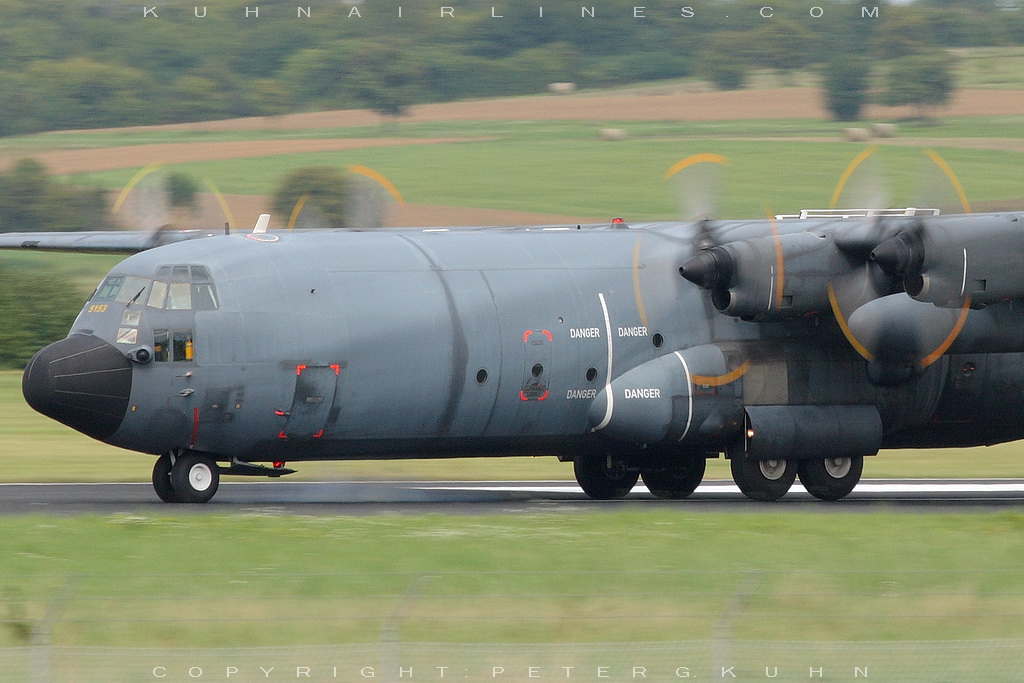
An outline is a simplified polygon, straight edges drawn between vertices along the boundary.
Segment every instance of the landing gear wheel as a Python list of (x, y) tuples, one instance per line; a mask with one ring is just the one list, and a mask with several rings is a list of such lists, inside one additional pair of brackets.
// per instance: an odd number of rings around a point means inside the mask
[(158, 458), (153, 468), (152, 481), (154, 489), (159, 498), (166, 503), (179, 503), (183, 502), (181, 498), (175, 491), (171, 483), (171, 478), (172, 465), (170, 453), (165, 453)]
[(182, 502), (189, 503), (204, 503), (209, 501), (217, 491), (219, 484), (219, 469), (214, 460), (207, 455), (196, 453), (188, 453), (177, 458), (171, 470), (170, 481), (174, 490), (180, 497)]
[(641, 475), (645, 484), (652, 494), (659, 498), (668, 499), (682, 499), (688, 497), (702, 481), (706, 468), (706, 459), (703, 455), (678, 458), (669, 468), (654, 470), (641, 470)]
[(578, 456), (574, 459), (574, 471), (576, 479), (579, 485), (588, 496), (595, 499), (604, 500), (623, 498), (630, 492), (635, 485), (639, 477), (639, 472), (627, 470), (621, 461), (617, 461), (604, 454), (587, 454)]
[(750, 460), (739, 457), (734, 457), (730, 460), (732, 474), (734, 481), (743, 493), (749, 498), (759, 501), (774, 501), (786, 494), (794, 482), (797, 474), (797, 465), (795, 461), (777, 459), (773, 460)]
[(863, 456), (839, 458), (828, 458), (820, 460), (800, 460), (798, 468), (798, 474), (802, 485), (815, 497), (827, 501), (839, 500), (849, 494), (859, 482), (863, 469)]

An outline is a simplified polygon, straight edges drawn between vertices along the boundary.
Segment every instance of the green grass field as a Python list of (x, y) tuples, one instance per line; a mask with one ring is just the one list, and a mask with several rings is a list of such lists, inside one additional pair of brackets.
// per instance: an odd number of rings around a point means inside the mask
[(720, 515), (618, 507), (617, 511), (582, 515), (548, 511), (518, 516), (281, 517), (253, 514), (201, 516), (17, 517), (0, 519), (5, 551), (0, 558), (0, 628), (0, 645), (24, 644), (24, 625), (37, 622), (63, 587), (64, 595), (52, 640), (67, 645), (208, 647), (375, 642), (387, 621), (399, 621), (402, 640), (441, 642), (651, 642), (711, 637), (713, 627), (741, 590), (751, 594), (732, 627), (734, 637), (818, 640), (1024, 638), (1024, 597), (1017, 572), (1024, 559), (1024, 516), (1018, 513), (914, 515), (889, 511), (849, 515), (784, 514), (766, 511)]
[[(848, 143), (677, 138), (669, 139), (635, 139), (613, 144), (592, 138), (579, 140), (538, 132), (530, 145), (515, 135), (507, 139), (452, 144), (378, 148), (303, 155), (285, 155), (179, 165), (177, 169), (197, 177), (212, 178), (223, 192), (243, 194), (272, 194), (278, 180), (294, 169), (310, 165), (369, 165), (388, 177), (410, 202), (588, 216), (624, 216), (632, 220), (668, 220), (680, 218), (676, 189), (662, 180), (662, 174), (678, 161), (694, 153), (709, 152), (725, 155), (730, 161), (717, 202), (720, 218), (764, 217), (767, 206), (776, 214), (826, 206), (844, 169), (864, 147)], [(955, 170), (971, 202), (1012, 202), (1021, 200), (1020, 170), (1024, 162), (1024, 152), (935, 147)], [(917, 148), (888, 147), (876, 154), (890, 206), (916, 205), (936, 197), (948, 206), (958, 206), (955, 189)], [(138, 169), (79, 175), (77, 181), (112, 188), (125, 186)]]

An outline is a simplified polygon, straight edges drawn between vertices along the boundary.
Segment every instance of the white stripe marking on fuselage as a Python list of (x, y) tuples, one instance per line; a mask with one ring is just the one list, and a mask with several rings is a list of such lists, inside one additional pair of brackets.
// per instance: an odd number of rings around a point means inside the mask
[(678, 440), (680, 443), (686, 437), (691, 426), (693, 411), (692, 377), (685, 359), (679, 351), (675, 351), (674, 354), (680, 361), (683, 367), (685, 373), (687, 386), (688, 410), (687, 422), (684, 431)]
[(612, 332), (609, 314), (606, 302), (603, 293), (598, 293), (606, 328), (607, 350), (607, 362), (606, 381), (604, 391), (606, 398), (606, 411), (602, 422), (591, 430), (595, 432), (602, 429), (608, 425), (612, 417), (613, 409), (613, 393), (610, 388), (612, 380), (613, 347)]

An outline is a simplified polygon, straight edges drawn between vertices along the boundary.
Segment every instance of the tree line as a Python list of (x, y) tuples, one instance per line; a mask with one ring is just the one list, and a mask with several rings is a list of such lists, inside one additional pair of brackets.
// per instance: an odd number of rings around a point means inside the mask
[(864, 18), (860, 3), (818, 2), (825, 14), (816, 18), (800, 0), (773, 0), (771, 18), (763, 17), (764, 0), (697, 5), (693, 17), (682, 16), (675, 0), (644, 0), (642, 17), (636, 17), (637, 0), (586, 0), (594, 16), (576, 16), (581, 7), (551, 4), (539, 12), (538, 0), (445, 1), (455, 16), (447, 20), (404, 0), (371, 0), (358, 5), (296, 3), (310, 8), (308, 17), (295, 16), (297, 7), (263, 3), (260, 17), (251, 16), (252, 0), (208, 0), (201, 5), (153, 4), (155, 16), (144, 17), (143, 7), (117, 0), (52, 0), (41, 5), (33, 0), (0, 0), (0, 136), (50, 130), (178, 122), (363, 106), (393, 117), (414, 103), (539, 92), (551, 81), (568, 81), (591, 87), (696, 75), (711, 79), (721, 87), (739, 87), (749, 69), (768, 67), (783, 72), (833, 63), (841, 56), (870, 55), (873, 63), (919, 54), (926, 48), (1024, 44), (1024, 10), (1016, 0), (921, 0), (909, 6), (880, 6), (877, 18)]

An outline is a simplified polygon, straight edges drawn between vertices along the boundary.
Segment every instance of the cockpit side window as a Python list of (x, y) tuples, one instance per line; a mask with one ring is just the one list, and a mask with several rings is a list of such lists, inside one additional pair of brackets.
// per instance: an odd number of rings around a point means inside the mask
[(113, 301), (119, 290), (125, 278), (124, 276), (108, 276), (103, 281), (96, 291), (93, 297), (92, 301)]
[(186, 362), (194, 360), (194, 335), (192, 329), (177, 329), (173, 330), (163, 329), (153, 329), (153, 336), (154, 362)]
[(191, 293), (193, 306), (198, 310), (216, 310), (218, 307), (215, 289), (208, 271), (205, 267), (199, 266), (191, 266), (190, 280), (192, 284)]
[(173, 346), (173, 361), (177, 362), (182, 361), (192, 361), (194, 358), (193, 335), (191, 328), (184, 330), (174, 330), (172, 338)]
[(133, 303), (139, 300), (146, 292), (150, 285), (150, 280), (140, 277), (119, 275), (106, 277), (92, 297), (91, 301), (115, 301), (119, 303)]
[(154, 329), (154, 362), (167, 362), (169, 357), (170, 334), (168, 329)]
[(215, 292), (211, 283), (199, 283), (192, 285), (192, 291), (191, 293), (193, 306), (197, 310), (214, 310), (218, 309)]

